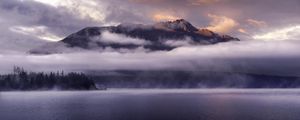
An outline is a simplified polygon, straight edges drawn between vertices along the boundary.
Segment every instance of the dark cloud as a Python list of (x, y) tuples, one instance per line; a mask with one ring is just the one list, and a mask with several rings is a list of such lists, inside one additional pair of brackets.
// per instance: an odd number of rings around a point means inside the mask
[[(55, 8), (51, 6), (36, 2), (32, 1), (9, 0), (11, 1), (0, 1), (0, 16), (1, 20), (0, 23), (1, 27), (0, 31), (1, 41), (0, 40), (1, 46), (0, 44), (1, 49), (17, 50), (26, 51), (31, 48), (40, 45), (44, 43), (40, 38), (35, 36), (36, 35), (31, 32), (35, 32), (34, 31), (37, 26), (42, 26), (48, 29), (43, 32), (48, 32), (54, 35), (63, 37), (64, 36), (71, 33), (75, 30), (86, 26), (87, 25), (91, 25), (90, 21), (85, 20), (81, 20), (72, 15), (67, 13), (63, 8), (61, 9)], [(22, 31), (25, 32), (29, 32), (33, 35), (21, 34), (22, 30), (18, 33), (11, 30), (15, 27), (21, 27), (25, 29), (31, 29), (31, 31)]]
[(28, 0), (26, 1), (14, 0), (12, 0), (8, 1), (1, 1), (0, 4), (1, 11), (3, 19), (4, 18), (6, 18), (6, 20), (13, 20), (19, 23), (14, 25), (33, 26), (44, 26), (49, 27), (51, 31), (57, 33), (55, 34), (64, 35), (70, 33), (76, 29), (80, 29), (83, 27), (91, 25), (96, 25), (96, 23), (88, 19), (83, 20), (67, 12), (65, 8), (61, 7), (58, 8), (44, 4)]

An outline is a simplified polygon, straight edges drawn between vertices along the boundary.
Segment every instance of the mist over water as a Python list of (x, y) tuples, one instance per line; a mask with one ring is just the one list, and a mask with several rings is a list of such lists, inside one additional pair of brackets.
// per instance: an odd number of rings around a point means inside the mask
[(90, 119), (97, 120), (97, 119), (112, 120), (195, 120), (203, 119), (208, 120), (271, 120), (296, 120), (299, 118), (300, 104), (299, 100), (300, 91), (296, 89), (268, 89), (256, 90), (234, 89), (215, 89), (193, 90), (161, 90), (157, 89), (147, 90), (120, 90), (116, 89), (107, 91), (57, 92), (53, 91), (47, 92), (0, 92), (0, 113), (1, 119), (10, 120), (53, 120), (57, 119), (62, 120), (77, 120)]

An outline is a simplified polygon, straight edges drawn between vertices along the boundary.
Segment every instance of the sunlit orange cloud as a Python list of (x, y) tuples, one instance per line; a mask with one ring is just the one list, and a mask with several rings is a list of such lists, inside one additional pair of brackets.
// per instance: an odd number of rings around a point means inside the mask
[(240, 24), (238, 23), (233, 19), (225, 16), (220, 16), (212, 14), (208, 14), (208, 17), (212, 19), (212, 22), (209, 24), (211, 25), (206, 28), (215, 32), (222, 33), (228, 33), (230, 32)]
[(177, 19), (181, 19), (179, 17), (175, 16), (162, 13), (157, 13), (153, 15), (153, 20), (156, 21), (172, 21)]
[(237, 30), (239, 31), (238, 32), (245, 34), (250, 34), (247, 32), (248, 31), (242, 28), (241, 28)]
[(267, 24), (265, 21), (261, 21), (253, 19), (249, 19), (247, 20), (248, 24), (249, 24), (256, 27), (266, 27), (267, 25)]

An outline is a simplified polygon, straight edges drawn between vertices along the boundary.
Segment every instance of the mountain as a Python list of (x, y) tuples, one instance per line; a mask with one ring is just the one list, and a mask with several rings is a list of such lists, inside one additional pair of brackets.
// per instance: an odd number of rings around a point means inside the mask
[(144, 49), (148, 51), (169, 50), (182, 46), (193, 45), (201, 45), (214, 44), (222, 42), (235, 41), (239, 41), (239, 39), (232, 37), (228, 35), (220, 35), (211, 31), (207, 29), (198, 29), (191, 24), (187, 21), (183, 19), (173, 21), (161, 22), (152, 25), (134, 24), (121, 24), (117, 26), (97, 27), (88, 27), (81, 30), (73, 34), (72, 34), (60, 41), (55, 43), (50, 43), (35, 49), (30, 50), (30, 53), (37, 54), (47, 54), (56, 53), (73, 52), (77, 50), (103, 50), (107, 49), (118, 50), (133, 50), (139, 48)]

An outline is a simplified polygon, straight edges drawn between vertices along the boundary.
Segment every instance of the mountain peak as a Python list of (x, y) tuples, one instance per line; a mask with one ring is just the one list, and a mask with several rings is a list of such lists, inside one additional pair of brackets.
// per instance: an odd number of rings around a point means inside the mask
[(168, 30), (172, 31), (183, 32), (194, 32), (199, 30), (190, 23), (184, 19), (178, 19), (173, 21), (162, 22), (155, 24), (155, 27)]

